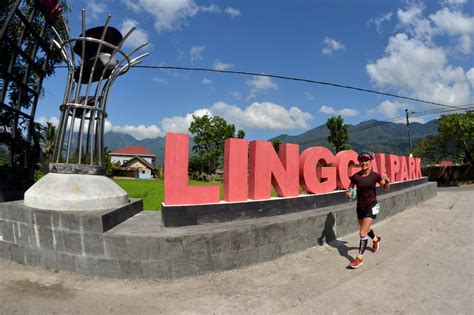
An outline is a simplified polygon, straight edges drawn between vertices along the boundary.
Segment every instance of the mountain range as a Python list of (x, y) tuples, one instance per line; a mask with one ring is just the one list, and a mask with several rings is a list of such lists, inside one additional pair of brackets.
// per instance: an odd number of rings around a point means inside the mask
[[(408, 155), (409, 151), (409, 145), (407, 128), (406, 124), (388, 122), (373, 120), (368, 120), (355, 125), (349, 125), (349, 132), (350, 138), (349, 143), (355, 151), (363, 150), (367, 150), (375, 152), (402, 155)], [(156, 155), (156, 162), (162, 165), (164, 160), (164, 137), (160, 137), (153, 139), (138, 140), (129, 135), (120, 133), (110, 132), (105, 134), (105, 143), (108, 149), (113, 150), (133, 145), (140, 145), (145, 147), (151, 152)], [(300, 144), (300, 150), (313, 146), (324, 146), (332, 149), (327, 140), (329, 131), (325, 125), (321, 125), (305, 132), (299, 135), (292, 136), (283, 134), (268, 140), (280, 139), (284, 143)], [(414, 122), (410, 124), (412, 143), (413, 148), (420, 139), (430, 135), (434, 135), (438, 134), (438, 130), (435, 119), (424, 124)], [(191, 150), (192, 142), (189, 146)]]

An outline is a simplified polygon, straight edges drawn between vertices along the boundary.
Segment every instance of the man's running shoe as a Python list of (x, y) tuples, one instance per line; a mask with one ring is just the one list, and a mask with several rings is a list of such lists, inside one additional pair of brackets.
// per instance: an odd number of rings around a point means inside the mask
[(373, 253), (377, 252), (380, 248), (381, 235), (377, 235), (377, 240), (375, 240), (373, 241), (372, 250)]
[(348, 268), (355, 269), (359, 268), (363, 263), (363, 259), (362, 256), (358, 256), (349, 264)]

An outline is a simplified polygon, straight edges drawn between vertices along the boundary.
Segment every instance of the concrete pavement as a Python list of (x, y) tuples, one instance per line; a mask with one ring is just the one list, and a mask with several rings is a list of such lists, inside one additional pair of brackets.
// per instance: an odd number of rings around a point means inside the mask
[(91, 278), (65, 273), (55, 273), (6, 261), (0, 260), (0, 313), (113, 313), (117, 314), (196, 313), (300, 313), (346, 314), (366, 312), (377, 313), (431, 313), (443, 314), (474, 313), (473, 253), (474, 247), (473, 221), (474, 185), (451, 188), (440, 188), (436, 197), (414, 208), (405, 211), (375, 226), (376, 232), (384, 235), (381, 250), (375, 254), (366, 251), (364, 265), (355, 271), (344, 268), (357, 253), (358, 235), (353, 234), (327, 245), (316, 247), (272, 261), (258, 264), (242, 269), (171, 281), (129, 281)]

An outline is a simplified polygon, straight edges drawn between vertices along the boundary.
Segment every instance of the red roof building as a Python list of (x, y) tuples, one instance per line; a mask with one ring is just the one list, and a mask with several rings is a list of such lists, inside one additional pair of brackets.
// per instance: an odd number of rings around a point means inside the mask
[(155, 155), (149, 151), (146, 147), (142, 146), (129, 146), (127, 147), (115, 150), (112, 151), (111, 154), (116, 155), (140, 156), (142, 157), (145, 156), (151, 157), (155, 157)]
[(147, 162), (144, 167), (151, 165), (154, 171), (155, 165), (156, 156), (152, 153), (144, 146), (130, 146), (114, 150), (110, 153), (112, 163), (119, 163), (122, 168), (122, 166), (133, 167), (132, 165), (125, 165), (130, 161), (137, 158), (143, 162), (143, 160)]

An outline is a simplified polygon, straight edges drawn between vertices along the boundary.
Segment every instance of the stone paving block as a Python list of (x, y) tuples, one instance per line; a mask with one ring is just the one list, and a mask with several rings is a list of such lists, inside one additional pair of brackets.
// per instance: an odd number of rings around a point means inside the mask
[(77, 232), (67, 231), (62, 231), (62, 237), (64, 249), (64, 251), (69, 253), (81, 255), (83, 254), (83, 242), (81, 233)]
[(53, 238), (54, 244), (54, 246), (55, 250), (63, 252), (65, 251), (64, 246), (63, 237), (63, 233), (64, 231), (60, 229), (54, 229), (53, 234), (54, 240)]
[(130, 260), (119, 260), (119, 266), (120, 270), (121, 278), (130, 279), (136, 279), (143, 278), (142, 266), (140, 261)]
[(81, 226), (80, 223), (80, 217), (79, 215), (74, 213), (62, 212), (60, 215), (61, 228), (65, 230), (74, 231), (80, 231)]
[(56, 270), (58, 269), (58, 265), (57, 252), (50, 250), (42, 249), (40, 252), (40, 263), (41, 267), (46, 268), (52, 270)]
[(163, 260), (164, 261), (143, 261), (141, 262), (142, 266), (143, 277), (147, 279), (158, 279), (169, 278), (170, 276), (170, 270), (171, 268), (170, 263)]
[(52, 213), (51, 211), (35, 209), (33, 213), (34, 217), (34, 221), (35, 221), (37, 225), (44, 227), (51, 228), (53, 224), (52, 223)]
[(104, 231), (102, 223), (102, 216), (96, 215), (82, 215), (80, 218), (81, 231), (86, 231), (90, 233), (103, 233)]
[(259, 250), (259, 261), (267, 261), (281, 256), (281, 249), (279, 244), (267, 244), (269, 245), (265, 245), (258, 248)]
[(41, 248), (50, 249), (54, 249), (54, 242), (53, 233), (52, 229), (39, 225), (37, 227), (39, 238), (40, 246)]
[(0, 258), (11, 260), (11, 247), (9, 246), (12, 244), (5, 241), (0, 240)]
[(75, 255), (70, 254), (66, 253), (60, 253), (60, 251), (57, 255), (58, 259), (58, 269), (60, 270), (72, 272), (77, 272), (77, 266), (76, 262)]
[(250, 229), (240, 229), (236, 230), (230, 231), (230, 240), (231, 246), (230, 250), (233, 251), (240, 251), (245, 250), (251, 248), (251, 238), (252, 234)]
[(90, 234), (84, 233), (83, 236), (84, 252), (86, 255), (99, 256), (105, 256), (104, 241), (103, 235), (101, 234)]
[(256, 247), (255, 248), (274, 243), (285, 239), (285, 228), (278, 223), (272, 223), (262, 226), (254, 226), (252, 230), (252, 247)]
[(317, 238), (319, 246), (323, 244), (323, 243), (327, 243), (337, 238), (336, 231), (336, 218), (335, 220), (336, 213), (330, 212), (313, 217), (313, 233), (307, 234)]
[(171, 259), (171, 272), (170, 274), (172, 279), (182, 278), (183, 277), (197, 275), (198, 273), (197, 260), (195, 259), (176, 259), (178, 260)]
[(98, 267), (97, 258), (93, 257), (85, 256), (75, 256), (76, 264), (78, 272), (85, 275), (92, 276), (97, 276), (98, 274)]
[(152, 237), (128, 236), (126, 238), (126, 244), (128, 251), (129, 256), (134, 260), (161, 260), (166, 258), (164, 252), (164, 244), (162, 238)]
[(336, 237), (339, 237), (344, 236), (359, 230), (359, 228), (356, 211), (355, 212), (355, 208), (354, 211), (339, 211), (335, 212), (335, 225)]
[(6, 241), (13, 243), (15, 243), (15, 237), (14, 232), (15, 234), (14, 227), (14, 222), (10, 221), (0, 220), (0, 236), (1, 234), (3, 240)]
[(200, 257), (196, 258), (196, 263), (199, 275), (200, 274), (205, 274), (215, 270), (222, 270), (221, 262), (221, 258), (224, 254), (222, 255), (204, 255)]
[(188, 235), (182, 238), (182, 244), (180, 242), (168, 243), (167, 251), (174, 243), (178, 248), (182, 246), (182, 250), (185, 257), (190, 258), (199, 257), (207, 254), (210, 250), (210, 241), (206, 234), (199, 234), (195, 235)]
[(163, 239), (164, 245), (164, 249), (165, 257), (168, 259), (172, 260), (177, 258), (184, 257), (186, 254), (184, 250), (183, 238), (181, 237), (166, 237)]
[(29, 248), (29, 249), (25, 251), (25, 263), (31, 265), (36, 266), (40, 266), (41, 264), (41, 255), (40, 250), (36, 249), (33, 249)]
[(119, 265), (119, 260), (117, 259), (103, 258), (98, 258), (97, 260), (98, 274), (100, 276), (111, 278), (121, 278), (120, 268)]
[(11, 259), (16, 262), (24, 264), (25, 262), (25, 250), (22, 246), (15, 244), (11, 244)]
[(105, 253), (106, 257), (112, 258), (131, 259), (131, 258), (128, 252), (126, 241), (126, 237), (121, 235), (115, 235), (105, 234), (104, 237)]
[(231, 233), (227, 231), (224, 232), (214, 233), (207, 234), (206, 238), (208, 239), (209, 245), (209, 251), (210, 255), (213, 255), (223, 253), (230, 252), (231, 248)]
[(16, 224), (16, 228), (15, 230), (17, 243), (23, 246), (24, 247), (29, 247), (29, 232), (28, 227), (27, 225), (23, 223), (17, 222)]

